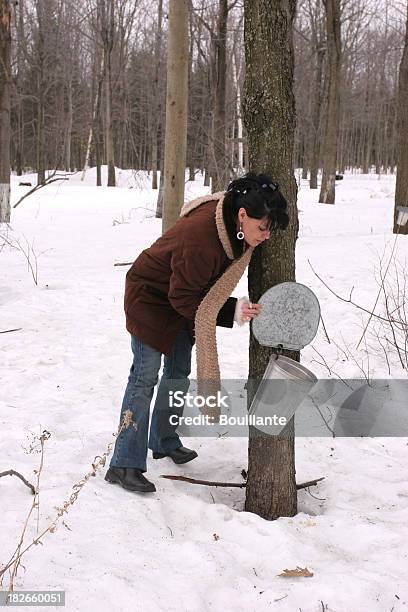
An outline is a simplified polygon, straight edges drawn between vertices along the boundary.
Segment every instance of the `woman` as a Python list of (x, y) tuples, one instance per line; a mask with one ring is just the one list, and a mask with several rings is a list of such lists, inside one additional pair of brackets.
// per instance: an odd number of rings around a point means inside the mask
[[(260, 306), (249, 302), (248, 298), (237, 299), (229, 297), (248, 265), (253, 249), (268, 239), (273, 231), (286, 228), (288, 223), (287, 204), (277, 185), (266, 175), (250, 173), (230, 183), (226, 191), (199, 198), (185, 205), (181, 212), (180, 219), (151, 246), (140, 254), (126, 275), (125, 300), (126, 326), (131, 335), (133, 360), (121, 410), (121, 424), (110, 466), (105, 478), (108, 482), (120, 484), (125, 489), (144, 492), (156, 491), (154, 484), (144, 476), (148, 447), (152, 450), (154, 460), (169, 456), (178, 465), (196, 458), (198, 453), (183, 446), (174, 426), (169, 424), (169, 416), (177, 411), (169, 409), (169, 390), (176, 388), (184, 392), (188, 389), (192, 346), (197, 342), (197, 380), (218, 381), (219, 375), (216, 342), (216, 325), (232, 327), (235, 320), (239, 325), (249, 321), (260, 313)], [(164, 367), (152, 415), (149, 439), (148, 434), (150, 405), (161, 364), (161, 356), (164, 355)]]

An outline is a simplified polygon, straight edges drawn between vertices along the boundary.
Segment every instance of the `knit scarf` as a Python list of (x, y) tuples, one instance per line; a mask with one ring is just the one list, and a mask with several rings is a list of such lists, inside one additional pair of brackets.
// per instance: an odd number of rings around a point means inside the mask
[(219, 238), (227, 256), (232, 262), (221, 276), (214, 284), (200, 303), (195, 317), (196, 352), (198, 393), (205, 395), (212, 394), (220, 389), (220, 370), (219, 366), (216, 336), (216, 322), (218, 313), (237, 285), (249, 263), (254, 247), (248, 247), (242, 255), (234, 260), (233, 249), (223, 220), (223, 204), (225, 192), (217, 192), (196, 199), (185, 204), (182, 208), (180, 216), (185, 216), (199, 206), (211, 201), (218, 200), (215, 215), (215, 221)]

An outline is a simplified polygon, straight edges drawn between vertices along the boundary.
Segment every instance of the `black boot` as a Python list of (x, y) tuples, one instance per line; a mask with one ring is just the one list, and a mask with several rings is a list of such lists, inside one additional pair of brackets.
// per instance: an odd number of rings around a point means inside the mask
[(153, 451), (153, 459), (160, 459), (166, 457), (170, 457), (177, 464), (183, 464), (188, 462), (194, 459), (198, 456), (196, 451), (181, 446), (181, 447), (167, 453), (161, 453)]
[(111, 483), (116, 483), (121, 485), (125, 489), (133, 491), (146, 492), (155, 492), (156, 490), (155, 485), (144, 476), (141, 470), (134, 468), (126, 468), (110, 467), (105, 476), (105, 480)]

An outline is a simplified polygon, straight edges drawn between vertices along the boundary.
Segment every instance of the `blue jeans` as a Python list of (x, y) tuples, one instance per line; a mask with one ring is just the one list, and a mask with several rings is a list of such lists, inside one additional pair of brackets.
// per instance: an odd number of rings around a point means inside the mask
[(182, 391), (186, 393), (189, 387), (189, 376), (191, 369), (191, 356), (192, 346), (187, 326), (180, 331), (169, 357), (165, 356), (163, 374), (159, 384), (151, 421), (149, 440), (148, 436), (150, 405), (155, 385), (157, 384), (162, 354), (133, 336), (131, 336), (131, 346), (133, 354), (133, 360), (123, 401), (120, 418), (121, 425), (126, 411), (130, 410), (133, 416), (130, 425), (121, 432), (117, 438), (113, 455), (110, 463), (110, 467), (137, 468), (145, 473), (148, 447), (153, 451), (164, 453), (170, 452), (182, 446), (181, 440), (176, 432), (177, 425), (171, 425), (169, 421), (170, 415), (175, 414), (181, 416), (184, 408), (169, 408), (169, 391)]

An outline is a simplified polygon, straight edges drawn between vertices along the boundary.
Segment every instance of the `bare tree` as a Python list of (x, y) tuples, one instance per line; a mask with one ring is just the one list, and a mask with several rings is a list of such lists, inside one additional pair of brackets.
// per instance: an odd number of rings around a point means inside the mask
[(112, 52), (114, 43), (115, 29), (115, 0), (98, 0), (98, 5), (100, 12), (101, 34), (103, 47), (105, 96), (105, 142), (106, 160), (108, 168), (108, 179), (107, 186), (116, 186), (113, 137), (112, 130)]
[(320, 0), (313, 6), (309, 0), (309, 11), (311, 27), (311, 44), (316, 63), (314, 77), (311, 81), (313, 83), (312, 104), (309, 145), (310, 185), (310, 189), (317, 189), (317, 179), (319, 164), (320, 142), (320, 129), (321, 112), (323, 93), (323, 70), (324, 60), (326, 53), (326, 46), (323, 32), (321, 6)]
[[(165, 122), (164, 86), (165, 76), (160, 68), (166, 60), (165, 31), (167, 27), (166, 2), (162, 6), (162, 19), (159, 14), (160, 0), (84, 0), (80, 3), (69, 0), (19, 0), (11, 25), (11, 169), (21, 175), (24, 169), (38, 170), (40, 184), (44, 180), (46, 168), (96, 166), (97, 180), (101, 185), (100, 168), (109, 155), (111, 182), (115, 164), (125, 168), (152, 170), (162, 165), (164, 146), (161, 127)], [(337, 170), (360, 169), (366, 171), (395, 172), (399, 131), (397, 120), (398, 74), (404, 43), (406, 13), (401, 3), (387, 3), (382, 11), (380, 0), (347, 0), (341, 3), (342, 59), (341, 114), (338, 118)], [(202, 169), (207, 186), (212, 175), (214, 189), (225, 187), (230, 171), (247, 161), (247, 138), (240, 119), (240, 98), (244, 75), (241, 2), (220, 0), (191, 0), (188, 129), (188, 163), (191, 179), (194, 170)], [(318, 170), (328, 158), (321, 145), (328, 111), (327, 53), (323, 5), (321, 0), (300, 0), (295, 29), (295, 96), (300, 120), (295, 135), (295, 164), (303, 169), (303, 177), (310, 168), (312, 188)], [(105, 63), (109, 56), (110, 66), (106, 72)]]
[(227, 167), (226, 144), (226, 116), (225, 112), (226, 90), (226, 57), (227, 35), (228, 9), (228, 0), (219, 0), (218, 7), (217, 32), (214, 38), (215, 59), (214, 82), (214, 109), (213, 132), (213, 156), (212, 154), (213, 168), (212, 177), (213, 179), (212, 190), (216, 192), (224, 188), (226, 184), (228, 171)]
[(158, 186), (157, 176), (158, 166), (158, 133), (160, 122), (160, 111), (161, 107), (159, 87), (159, 79), (161, 63), (162, 37), (162, 16), (163, 12), (162, 7), (162, 0), (158, 0), (158, 5), (157, 28), (155, 38), (155, 62), (153, 102), (152, 117), (152, 188), (157, 190)]
[(36, 0), (37, 30), (37, 89), (36, 93), (37, 103), (37, 185), (45, 183), (45, 119), (46, 69), (46, 59), (44, 25), (44, 0)]
[[(234, 44), (232, 55), (232, 74), (236, 92), (235, 110), (236, 112), (237, 136), (237, 157), (236, 161), (237, 173), (240, 174), (244, 169), (244, 139), (241, 103), (241, 84), (240, 80), (242, 69), (242, 62), (238, 65), (238, 54), (237, 45)], [(233, 167), (234, 163), (232, 163)]]
[[(212, 178), (212, 191), (218, 191), (224, 188), (229, 177), (229, 161), (228, 148), (226, 144), (227, 125), (226, 112), (227, 82), (227, 58), (228, 24), (229, 11), (237, 5), (236, 0), (230, 3), (226, 0), (217, 0), (217, 14), (211, 16), (211, 20), (206, 20), (202, 15), (203, 7), (197, 15), (198, 20), (206, 29), (210, 37), (209, 58), (209, 77), (211, 108), (210, 107), (211, 120), (208, 132), (208, 148), (206, 152), (205, 166), (209, 171)], [(207, 180), (204, 184), (209, 184)]]
[(164, 192), (163, 233), (177, 220), (184, 198), (187, 128), (188, 84), (188, 0), (169, 0), (169, 20), (167, 74), (166, 119), (164, 173)]
[(323, 170), (321, 188), (319, 200), (320, 203), (335, 204), (335, 185), (339, 123), (340, 99), (340, 77), (341, 43), (340, 4), (340, 0), (323, 0), (325, 6), (326, 16), (327, 47), (328, 55), (328, 99), (326, 125), (324, 137), (323, 158)]
[[(295, 124), (295, 102), (293, 92), (293, 68), (294, 58), (292, 38), (292, 29), (297, 0), (245, 0), (245, 41), (246, 69), (244, 111), (244, 120), (248, 134), (249, 164), (250, 169), (258, 172), (265, 171), (278, 181), (289, 205), (290, 227), (283, 233), (278, 232), (270, 242), (254, 252), (249, 271), (249, 290), (251, 301), (256, 302), (264, 291), (278, 283), (295, 279), (295, 244), (298, 232), (297, 192), (293, 169), (294, 163), (293, 156)], [(294, 453), (294, 427), (292, 418), (285, 429), (285, 435), (277, 437), (262, 437), (251, 427), (249, 443), (249, 465), (245, 509), (268, 519), (294, 515), (297, 510)], [(259, 345), (251, 335), (250, 346), (250, 380), (261, 380), (272, 350)]]
[(11, 77), (11, 9), (9, 0), (0, 0), (0, 222), (10, 222), (10, 99)]
[(102, 91), (103, 79), (103, 57), (101, 53), (98, 53), (99, 46), (96, 44), (93, 79), (95, 92), (93, 102), (92, 115), (89, 128), (89, 133), (86, 150), (84, 166), (82, 171), (81, 180), (84, 180), (86, 171), (88, 168), (90, 163), (92, 142), (94, 142), (97, 172), (97, 186), (101, 186), (101, 157), (99, 137), (100, 112)]
[(395, 234), (398, 230), (400, 234), (408, 234), (408, 224), (398, 227), (396, 222), (398, 213), (397, 206), (408, 206), (408, 6), (407, 8), (407, 15), (404, 50), (400, 66), (399, 75), (398, 110), (398, 156), (397, 177), (395, 197), (394, 229)]
[(23, 171), (24, 139), (24, 115), (23, 111), (22, 86), (21, 82), (24, 75), (24, 57), (23, 48), (25, 49), (24, 21), (23, 17), (24, 13), (24, 0), (20, 0), (18, 4), (18, 9), (14, 13), (16, 23), (15, 34), (17, 41), (17, 56), (16, 60), (17, 72), (15, 79), (16, 103), (16, 116), (17, 132), (14, 139), (15, 147), (15, 165), (17, 175), (21, 176)]

